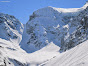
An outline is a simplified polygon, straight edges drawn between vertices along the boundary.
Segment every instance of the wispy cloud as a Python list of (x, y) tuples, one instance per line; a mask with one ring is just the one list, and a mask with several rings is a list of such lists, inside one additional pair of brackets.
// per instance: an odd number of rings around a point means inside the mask
[(0, 1), (1, 2), (11, 2), (9, 1)]

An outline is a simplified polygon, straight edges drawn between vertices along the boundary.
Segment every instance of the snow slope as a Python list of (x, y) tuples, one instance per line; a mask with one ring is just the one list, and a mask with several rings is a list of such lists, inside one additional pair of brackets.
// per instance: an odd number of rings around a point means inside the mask
[(88, 40), (84, 42), (79, 45), (78, 45), (70, 50), (67, 51), (62, 53), (61, 54), (46, 62), (41, 64), (40, 66), (88, 66)]
[(47, 46), (44, 48), (40, 50), (30, 54), (27, 53), (23, 50), (22, 50), (18, 44), (14, 43), (11, 42), (3, 39), (0, 39), (0, 65), (13, 66), (28, 66), (26, 65), (31, 66), (33, 66), (31, 65), (36, 66), (46, 61), (47, 61), (52, 58), (61, 53), (57, 52), (59, 51), (59, 47), (52, 43)]
[[(88, 47), (88, 41), (86, 41), (79, 45), (73, 48), (72, 49), (65, 52), (61, 53), (58, 52), (60, 48), (54, 44), (52, 43), (51, 43), (45, 47), (40, 50), (30, 54), (27, 53), (18, 46), (16, 46), (17, 44), (12, 43), (9, 41), (3, 40), (5, 39), (0, 39), (0, 57), (1, 55), (0, 61), (1, 59), (0, 65), (4, 65), (6, 64), (8, 66), (21, 66), (19, 65), (24, 66), (28, 66), (26, 65), (31, 66), (38, 66), (36, 65), (44, 66), (42, 65), (49, 66), (87, 66), (88, 64), (88, 49), (87, 51)], [(5, 59), (5, 64), (4, 62)]]

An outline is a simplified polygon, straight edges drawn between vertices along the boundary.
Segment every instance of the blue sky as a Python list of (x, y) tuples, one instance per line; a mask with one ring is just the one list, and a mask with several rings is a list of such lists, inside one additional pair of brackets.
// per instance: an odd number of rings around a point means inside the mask
[(47, 6), (51, 6), (59, 8), (78, 8), (83, 6), (86, 2), (87, 1), (88, 1), (88, 0), (4, 0), (0, 0), (0, 11), (1, 13), (5, 13), (8, 14), (13, 15), (17, 18), (20, 19), (18, 20), (24, 24), (29, 20), (29, 16), (36, 10)]

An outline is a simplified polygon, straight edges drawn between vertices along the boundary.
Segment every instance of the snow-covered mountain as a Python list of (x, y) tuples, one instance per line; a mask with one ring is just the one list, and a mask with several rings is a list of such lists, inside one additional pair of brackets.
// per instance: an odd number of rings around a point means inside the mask
[(23, 27), (22, 23), (20, 23), (18, 19), (17, 19), (13, 16), (6, 14), (0, 13), (0, 38), (7, 40), (10, 40), (11, 42), (20, 43), (20, 42), (22, 39)]
[[(27, 39), (28, 36), (26, 32), (26, 26), (19, 22), (18, 19), (17, 19), (13, 16), (6, 14), (0, 13), (0, 66), (27, 66), (38, 65), (44, 62), (49, 59), (50, 59), (55, 56), (59, 54), (58, 52), (60, 48), (53, 43), (51, 43), (47, 46), (38, 51), (35, 52), (30, 54), (24, 51), (20, 46), (20, 44), (22, 47), (22, 44), (19, 43), (24, 43), (25, 43)], [(24, 48), (28, 47), (24, 44), (23, 44)], [(23, 29), (24, 27), (24, 31), (23, 33)], [(23, 39), (22, 37), (23, 35)], [(29, 51), (31, 51), (30, 49)], [(41, 61), (40, 59), (41, 57)], [(42, 54), (44, 55), (41, 55)]]
[(86, 3), (83, 7), (79, 8), (73, 8), (67, 9), (51, 7), (46, 7), (38, 10), (34, 12), (33, 13), (30, 17), (30, 18), (26, 24), (26, 25), (19, 22), (20, 21), (13, 16), (6, 14), (0, 13), (0, 66), (88, 66), (88, 55), (87, 57), (88, 52), (87, 48), (88, 48), (87, 44), (88, 44), (88, 7), (88, 3)]
[(33, 52), (42, 48), (49, 44), (51, 42), (52, 42), (58, 46), (60, 47), (60, 52), (62, 52), (72, 48), (73, 47), (74, 47), (79, 44), (88, 39), (88, 3), (86, 3), (83, 7), (79, 8), (67, 9), (60, 8), (50, 7), (51, 6), (43, 8), (38, 10), (34, 12), (33, 13), (30, 17), (30, 18), (26, 25), (26, 33), (30, 36), (26, 37), (28, 38), (25, 44), (27, 45), (27, 48), (25, 49), (23, 44), (23, 41), (22, 44), (23, 47), (22, 48), (24, 49), (28, 52), (30, 49), (32, 53)]

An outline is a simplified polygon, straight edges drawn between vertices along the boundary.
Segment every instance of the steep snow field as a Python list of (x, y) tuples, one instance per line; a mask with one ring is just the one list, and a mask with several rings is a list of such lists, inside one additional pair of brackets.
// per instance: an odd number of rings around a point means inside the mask
[(78, 45), (70, 50), (67, 51), (62, 53), (54, 58), (49, 60), (49, 61), (46, 62), (41, 64), (40, 66), (88, 66), (88, 40), (84, 42), (79, 45)]
[[(40, 50), (33, 53), (27, 54), (29, 53), (27, 53), (23, 50), (22, 50), (18, 44), (10, 42), (11, 41), (7, 41), (3, 39), (0, 39), (0, 65), (13, 66), (20, 66), (21, 65), (28, 66), (26, 65), (33, 66), (31, 65), (36, 66), (42, 63), (47, 61), (52, 58), (60, 54), (58, 51), (59, 51), (59, 47), (52, 43), (51, 43), (47, 46)], [(5, 63), (4, 61), (5, 59)]]
[[(15, 66), (13, 65), (18, 66), (22, 65), (20, 63), (21, 63), (25, 66), (27, 65), (32, 66), (37, 66), (37, 65), (41, 66), (45, 65), (43, 66), (88, 66), (88, 41), (83, 42), (82, 44), (78, 45), (70, 50), (66, 51), (67, 52), (60, 53), (58, 52), (60, 48), (54, 44), (52, 43), (51, 43), (45, 47), (40, 50), (30, 54), (27, 53), (18, 46), (18, 44), (15, 44), (10, 42), (3, 39), (0, 39), (0, 54), (1, 58), (0, 61), (1, 59), (0, 65), (4, 65), (3, 59), (4, 60), (5, 60), (7, 66)], [(15, 61), (19, 61), (19, 63), (18, 63)]]

